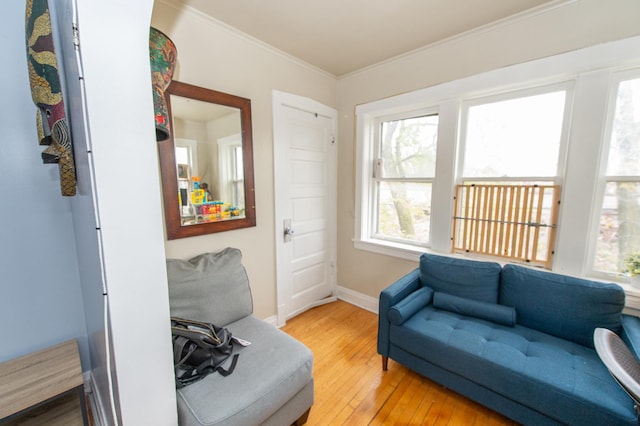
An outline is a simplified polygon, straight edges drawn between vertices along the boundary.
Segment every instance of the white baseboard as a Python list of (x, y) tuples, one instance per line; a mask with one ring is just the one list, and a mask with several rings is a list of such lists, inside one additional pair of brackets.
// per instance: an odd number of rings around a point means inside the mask
[(378, 314), (378, 307), (379, 303), (377, 298), (372, 297), (341, 286), (337, 286), (337, 296), (339, 299), (354, 305), (371, 312)]
[(272, 315), (272, 316), (265, 318), (264, 321), (271, 325), (275, 327), (277, 327), (277, 315)]
[(83, 378), (84, 388), (85, 395), (86, 394), (91, 392), (92, 380), (92, 376), (91, 371), (84, 371), (82, 374)]
[[(378, 314), (378, 299), (352, 290), (341, 286), (336, 287), (335, 297), (329, 297), (321, 301), (316, 305), (310, 306), (312, 307), (339, 299), (356, 306), (376, 314)], [(277, 315), (273, 315), (263, 319), (266, 322), (279, 329)]]
[(89, 402), (91, 406), (91, 410), (93, 419), (93, 424), (96, 426), (109, 426), (107, 418), (105, 415), (105, 407), (102, 403), (102, 399), (99, 390), (95, 385), (95, 381), (92, 371), (83, 372), (83, 378), (85, 382), (85, 393), (89, 393)]

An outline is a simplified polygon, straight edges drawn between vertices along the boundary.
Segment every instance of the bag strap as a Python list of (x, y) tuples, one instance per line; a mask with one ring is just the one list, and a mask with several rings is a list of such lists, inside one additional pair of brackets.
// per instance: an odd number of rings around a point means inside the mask
[(215, 367), (215, 371), (216, 371), (224, 377), (225, 377), (231, 374), (234, 370), (236, 366), (239, 355), (240, 354), (234, 354), (232, 358), (232, 362), (228, 369), (225, 370), (222, 366)]
[(183, 370), (182, 374), (178, 374), (178, 366), (176, 366), (176, 382), (179, 388), (186, 386), (202, 379), (211, 372), (217, 372), (224, 377), (230, 375), (234, 370), (236, 366), (239, 355), (234, 353), (230, 367), (225, 370), (222, 366), (212, 367), (209, 363), (209, 359), (196, 368), (188, 366), (183, 366), (182, 369)]
[(193, 353), (198, 347), (198, 346), (194, 344), (190, 344), (187, 353), (184, 357), (180, 358), (186, 344), (190, 342), (189, 339), (182, 336), (176, 336), (174, 340), (174, 364), (176, 368), (182, 365)]

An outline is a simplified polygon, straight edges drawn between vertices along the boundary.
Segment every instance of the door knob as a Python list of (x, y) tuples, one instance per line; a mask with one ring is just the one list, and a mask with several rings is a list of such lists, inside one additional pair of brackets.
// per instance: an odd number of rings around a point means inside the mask
[(294, 230), (291, 225), (291, 219), (288, 219), (284, 220), (284, 241), (286, 242), (290, 242), (291, 238), (295, 231)]

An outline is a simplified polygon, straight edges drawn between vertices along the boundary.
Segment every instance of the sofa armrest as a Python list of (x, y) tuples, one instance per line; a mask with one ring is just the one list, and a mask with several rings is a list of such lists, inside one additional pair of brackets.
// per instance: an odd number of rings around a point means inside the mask
[(640, 360), (640, 318), (634, 316), (623, 314), (622, 317), (622, 325), (621, 338), (629, 348), (636, 358)]
[(420, 288), (420, 271), (417, 267), (416, 269), (407, 274), (382, 291), (379, 298), (378, 339), (377, 349), (379, 354), (385, 356), (389, 356), (389, 334), (390, 324), (388, 314), (391, 307), (403, 299), (412, 292)]

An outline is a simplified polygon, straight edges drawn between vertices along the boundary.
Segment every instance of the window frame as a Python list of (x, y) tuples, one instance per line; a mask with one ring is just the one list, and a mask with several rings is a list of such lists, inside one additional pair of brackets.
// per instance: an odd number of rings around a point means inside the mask
[[(238, 168), (238, 148), (242, 149), (242, 141), (241, 134), (237, 133), (221, 138), (217, 140), (217, 152), (219, 168), (218, 173), (219, 184), (221, 189), (220, 200), (232, 200), (235, 207), (239, 207), (241, 209), (245, 209), (244, 200), (241, 200), (239, 191), (242, 191), (244, 183), (244, 176), (239, 180), (239, 176), (242, 170)], [(227, 181), (226, 185), (222, 184)]]
[[(385, 109), (378, 110), (371, 114), (364, 114), (360, 116), (361, 125), (359, 128), (361, 132), (360, 137), (362, 141), (356, 163), (357, 172), (360, 179), (360, 185), (356, 185), (357, 199), (357, 211), (361, 213), (356, 216), (356, 229), (354, 241), (357, 248), (375, 252), (414, 260), (430, 246), (430, 234), (428, 241), (420, 242), (384, 236), (376, 232), (378, 195), (377, 190), (378, 182), (398, 180), (394, 178), (378, 178), (374, 176), (374, 161), (381, 156), (381, 127), (384, 122), (436, 115), (440, 118), (439, 110), (437, 106), (414, 107), (391, 110)], [(436, 144), (436, 170), (433, 177), (415, 178), (398, 178), (403, 181), (432, 184), (430, 204), (434, 201), (433, 190), (437, 177), (437, 162), (439, 154), (440, 126), (439, 122)], [(433, 226), (433, 217), (430, 217), (430, 230)]]
[[(431, 185), (431, 196), (429, 202), (430, 207), (433, 200), (433, 186), (436, 177), (435, 170), (433, 177), (381, 177), (377, 176), (372, 165), (372, 172), (370, 175), (369, 192), (370, 190), (368, 207), (369, 209), (367, 234), (370, 240), (378, 241), (382, 244), (395, 244), (413, 246), (420, 248), (425, 248), (429, 246), (429, 239), (423, 242), (400, 238), (396, 238), (382, 234), (378, 231), (379, 227), (379, 194), (378, 187), (383, 182), (427, 183)], [(382, 126), (385, 122), (406, 120), (416, 118), (430, 116), (440, 116), (434, 110), (426, 109), (420, 109), (420, 110), (376, 117), (374, 121), (374, 133), (371, 142), (373, 144), (372, 148), (373, 161), (382, 157)], [(436, 139), (436, 161), (437, 159), (437, 137)]]

